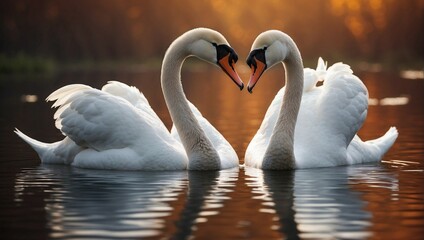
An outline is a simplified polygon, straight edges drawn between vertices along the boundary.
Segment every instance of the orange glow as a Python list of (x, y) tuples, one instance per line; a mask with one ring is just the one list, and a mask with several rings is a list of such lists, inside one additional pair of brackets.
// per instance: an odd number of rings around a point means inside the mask
[[(383, 58), (390, 54), (412, 59), (419, 58), (423, 48), (422, 22), (423, 1), (369, 0), (291, 1), (287, 0), (251, 1), (247, 4), (244, 0), (225, 1), (221, 0), (187, 1), (183, 4), (178, 0), (163, 1), (146, 0), (141, 2), (134, 0), (105, 2), (97, 0), (89, 1), (40, 1), (44, 4), (27, 1), (5, 0), (4, 9), (0, 10), (5, 26), (0, 32), (4, 37), (1, 51), (6, 54), (20, 52), (52, 57), (64, 61), (71, 59), (136, 59), (159, 58), (172, 40), (177, 36), (191, 28), (200, 27), (207, 27), (215, 29), (224, 34), (241, 57), (248, 53), (251, 43), (258, 34), (266, 30), (275, 29), (286, 31), (298, 44), (304, 57), (315, 59), (319, 56), (347, 56), (351, 58), (361, 58), (368, 57)], [(395, 36), (415, 36), (401, 38)]]

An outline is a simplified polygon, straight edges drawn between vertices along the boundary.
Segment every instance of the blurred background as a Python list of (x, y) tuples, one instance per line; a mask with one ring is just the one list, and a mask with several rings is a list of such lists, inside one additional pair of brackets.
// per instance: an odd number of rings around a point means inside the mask
[(120, 63), (130, 63), (159, 65), (166, 49), (173, 39), (189, 29), (200, 26), (213, 28), (221, 32), (244, 60), (248, 54), (252, 42), (260, 32), (270, 29), (279, 29), (291, 35), (298, 45), (307, 65), (315, 66), (317, 57), (322, 56), (327, 60), (344, 61), (367, 68), (363, 63), (377, 63), (387, 69), (424, 68), (424, 0), (319, 0), (315, 1), (303, 0), (294, 1), (284, 0), (251, 1), (239, 0), (201, 0), (189, 1), (169, 0), (165, 1), (149, 0), (72, 0), (2, 0), (0, 4), (0, 72), (5, 73), (32, 71), (47, 71), (65, 66), (87, 67), (94, 63), (108, 63), (108, 66)]

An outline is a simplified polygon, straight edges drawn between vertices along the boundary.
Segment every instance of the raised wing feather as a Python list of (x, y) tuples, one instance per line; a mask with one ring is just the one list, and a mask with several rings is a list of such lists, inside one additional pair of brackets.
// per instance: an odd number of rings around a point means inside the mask
[(56, 124), (62, 132), (76, 143), (81, 146), (94, 149), (98, 151), (123, 148), (137, 144), (143, 139), (147, 139), (146, 144), (160, 138), (169, 138), (169, 132), (158, 119), (152, 116), (141, 109), (136, 108), (126, 100), (120, 97), (115, 96), (96, 89), (88, 88), (81, 90), (58, 96), (56, 99), (62, 102), (58, 111), (61, 114), (55, 114), (56, 118)]
[(147, 114), (151, 117), (156, 119), (158, 125), (162, 128), (167, 128), (151, 107), (147, 99), (140, 90), (133, 86), (129, 86), (121, 82), (115, 81), (110, 81), (102, 87), (102, 91), (109, 93), (115, 96), (120, 97), (126, 100), (130, 103), (135, 107), (143, 112), (143, 114)]
[(349, 66), (338, 63), (328, 69), (324, 77), (323, 85), (308, 93), (304, 93), (297, 121), (295, 133), (295, 147), (296, 163), (298, 167), (308, 167), (331, 166), (345, 164), (346, 152), (348, 146), (362, 125), (366, 117), (368, 105), (368, 93), (364, 84), (352, 72)]

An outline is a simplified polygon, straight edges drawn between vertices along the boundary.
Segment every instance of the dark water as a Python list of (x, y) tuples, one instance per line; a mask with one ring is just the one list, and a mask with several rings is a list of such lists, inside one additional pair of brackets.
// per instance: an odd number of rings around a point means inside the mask
[[(99, 88), (109, 80), (121, 80), (142, 90), (155, 110), (169, 128), (171, 123), (160, 89), (159, 72), (104, 72), (62, 73), (49, 77), (2, 77), (0, 84), (1, 88), (0, 191), (0, 232), (4, 239), (172, 239), (225, 239), (424, 239), (424, 80), (402, 79), (398, 73), (363, 73), (359, 75), (368, 87), (372, 101), (366, 122), (359, 134), (364, 140), (381, 136), (392, 124), (398, 128), (400, 135), (394, 146), (384, 157), (382, 163), (329, 168), (300, 170), (289, 172), (266, 172), (254, 169), (229, 170), (216, 172), (130, 172), (87, 170), (64, 166), (41, 165), (36, 153), (12, 133), (14, 126), (38, 140), (53, 142), (62, 138), (52, 119), (54, 110), (43, 99), (60, 86), (72, 83), (86, 83)], [(258, 127), (269, 104), (282, 84), (282, 68), (266, 74), (256, 87), (253, 95), (241, 91), (218, 70), (214, 68), (185, 71), (182, 75), (187, 96), (230, 142), (236, 150), (242, 163), (245, 149)], [(248, 73), (242, 73), (242, 78), (247, 79)]]

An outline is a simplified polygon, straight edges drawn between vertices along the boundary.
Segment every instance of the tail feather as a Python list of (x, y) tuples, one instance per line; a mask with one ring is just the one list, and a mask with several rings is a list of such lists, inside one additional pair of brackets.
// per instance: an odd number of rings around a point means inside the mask
[(390, 127), (390, 128), (382, 137), (372, 140), (366, 142), (377, 146), (378, 146), (381, 152), (381, 156), (383, 155), (391, 148), (398, 136), (398, 131), (396, 127)]
[(26, 135), (22, 132), (19, 129), (15, 128), (14, 132), (22, 139), (27, 143), (37, 152), (41, 159), (42, 159), (43, 154), (46, 152), (49, 147), (50, 144), (41, 142), (30, 137)]
[(15, 133), (22, 139), (27, 143), (36, 151), (40, 158), (42, 163), (57, 164), (72, 164), (73, 161), (76, 155), (84, 149), (83, 147), (79, 146), (69, 138), (67, 137), (60, 141), (52, 143), (44, 143), (34, 139), (26, 135), (16, 128), (15, 129)]
[(348, 164), (353, 164), (369, 162), (373, 162), (380, 161), (384, 154), (391, 148), (398, 136), (398, 132), (396, 127), (391, 127), (384, 135), (376, 139), (371, 140), (367, 141), (363, 141), (356, 135), (349, 145), (347, 151)]

